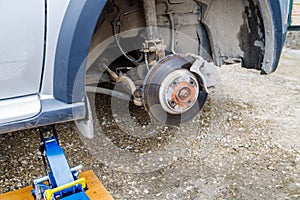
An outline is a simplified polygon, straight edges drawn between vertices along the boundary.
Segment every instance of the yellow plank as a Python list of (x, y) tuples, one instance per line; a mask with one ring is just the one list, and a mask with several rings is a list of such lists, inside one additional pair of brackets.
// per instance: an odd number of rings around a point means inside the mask
[[(85, 192), (91, 200), (113, 200), (113, 198), (106, 189), (93, 172), (94, 171), (91, 170), (80, 173), (79, 178), (83, 178), (82, 177), (86, 178), (86, 181), (89, 189)], [(17, 190), (2, 194), (0, 194), (0, 199), (3, 200), (34, 200), (33, 196), (31, 194), (32, 186), (28, 186), (28, 187)]]
[(113, 200), (113, 198), (106, 189), (103, 185), (99, 180), (97, 176), (94, 174), (92, 170), (91, 170), (80, 173), (79, 179), (80, 178), (83, 177), (85, 177), (87, 181), (87, 184), (89, 188), (86, 192), (86, 193), (90, 198), (92, 200)]

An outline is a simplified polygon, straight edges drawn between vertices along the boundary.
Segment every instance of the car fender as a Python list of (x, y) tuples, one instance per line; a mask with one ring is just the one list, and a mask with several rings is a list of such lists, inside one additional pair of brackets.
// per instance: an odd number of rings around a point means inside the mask
[(70, 103), (83, 102), (85, 94), (84, 84), (85, 80), (85, 69), (86, 61), (92, 36), (99, 17), (106, 3), (106, 0), (72, 0), (69, 4), (65, 14), (58, 38), (57, 47), (54, 64), (54, 97), (59, 100), (65, 103)]
[(276, 70), (285, 41), (287, 31), (288, 23), (288, 18), (289, 0), (261, 0), (259, 1), (265, 27), (266, 41), (266, 48), (264, 62), (262, 66), (262, 74), (270, 74)]

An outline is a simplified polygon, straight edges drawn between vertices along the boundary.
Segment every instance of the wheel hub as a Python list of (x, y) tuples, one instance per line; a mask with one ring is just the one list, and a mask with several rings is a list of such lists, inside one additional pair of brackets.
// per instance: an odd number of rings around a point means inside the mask
[(189, 71), (185, 69), (179, 69), (172, 72), (166, 76), (162, 83), (161, 87), (159, 91), (159, 100), (161, 105), (163, 109), (169, 113), (174, 114), (180, 114), (185, 112), (191, 108), (195, 103), (198, 97), (199, 91), (199, 86), (196, 77)]

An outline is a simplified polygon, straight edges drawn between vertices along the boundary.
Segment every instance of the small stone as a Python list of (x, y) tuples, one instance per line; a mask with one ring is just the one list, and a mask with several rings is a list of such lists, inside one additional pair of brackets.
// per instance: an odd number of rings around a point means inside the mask
[(27, 165), (29, 163), (25, 160), (24, 160), (20, 162), (24, 165)]
[(161, 196), (162, 192), (158, 193), (156, 195), (157, 197)]
[(193, 188), (193, 186), (187, 186), (186, 189), (187, 191), (191, 191)]

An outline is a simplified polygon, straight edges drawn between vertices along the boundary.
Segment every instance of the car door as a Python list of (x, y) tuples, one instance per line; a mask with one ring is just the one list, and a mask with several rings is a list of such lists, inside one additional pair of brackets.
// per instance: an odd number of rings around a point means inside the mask
[(40, 110), (40, 102), (38, 96), (40, 88), (43, 65), (44, 49), (45, 14), (45, 0), (28, 0), (24, 1), (16, 0), (0, 0), (0, 22), (1, 26), (0, 33), (0, 124), (7, 122), (27, 118), (36, 115)]

